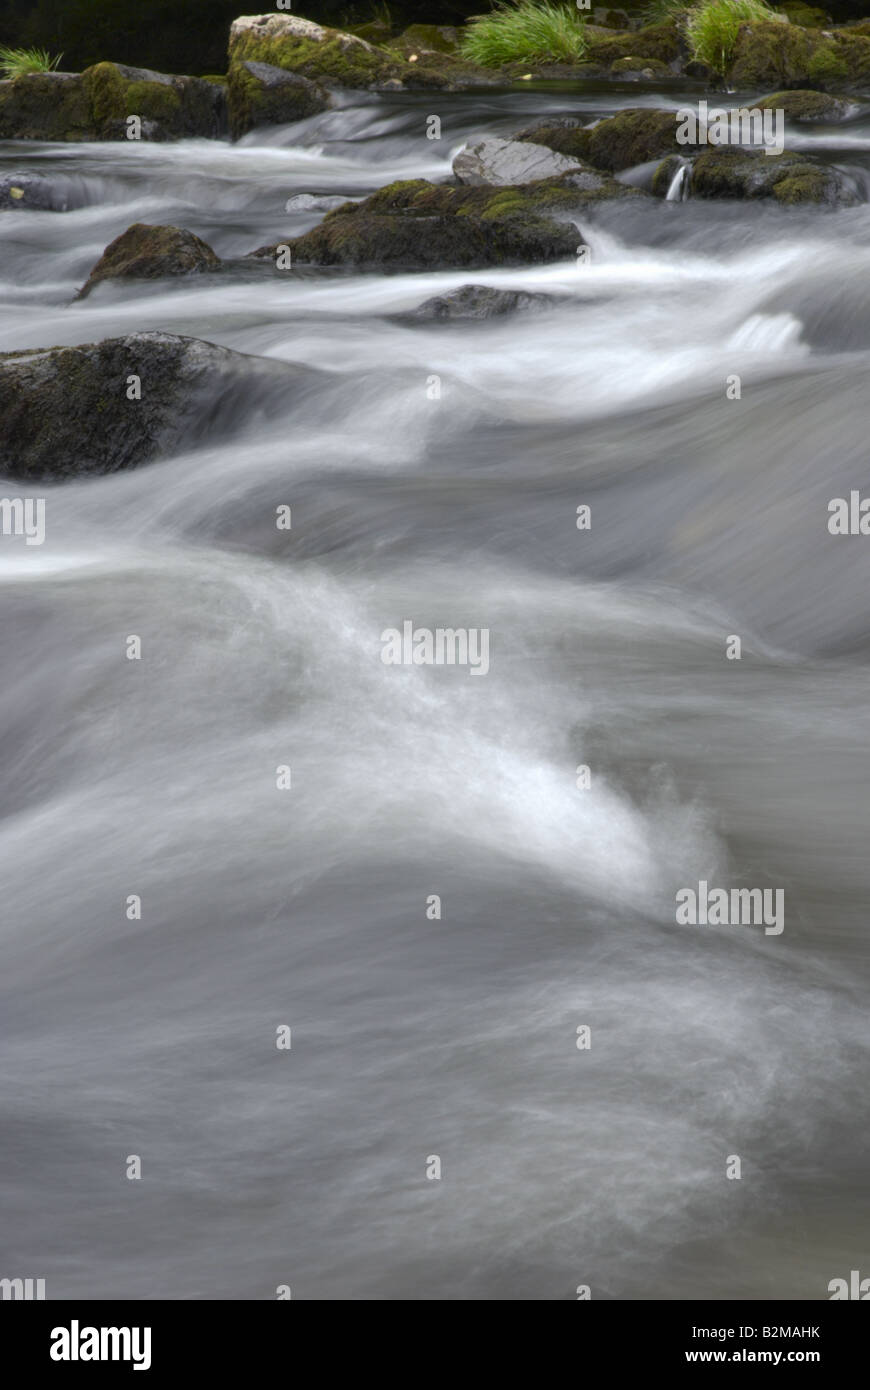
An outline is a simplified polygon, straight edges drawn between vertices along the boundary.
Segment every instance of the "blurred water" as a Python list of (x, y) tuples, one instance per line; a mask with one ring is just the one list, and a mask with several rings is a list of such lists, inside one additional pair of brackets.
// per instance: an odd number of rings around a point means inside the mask
[[(868, 486), (865, 383), (870, 347), (870, 247), (866, 206), (835, 212), (692, 202), (620, 204), (579, 219), (592, 263), (480, 273), (312, 276), (233, 271), (180, 286), (104, 287), (80, 305), (69, 302), (107, 242), (135, 220), (183, 224), (230, 258), (316, 225), (319, 210), (283, 211), (296, 194), (360, 197), (397, 177), (444, 177), (452, 154), (470, 136), (509, 133), (548, 111), (596, 117), (625, 105), (680, 105), (679, 92), (571, 95), (557, 89), (437, 97), (445, 139), (425, 140), (429, 96), (363, 99), (299, 125), (229, 144), (0, 146), (0, 167), (64, 176), (72, 211), (0, 214), (0, 351), (162, 328), (323, 370), (319, 390), (229, 440), (131, 473), (46, 488), (46, 544), (0, 541), (3, 1048), (0, 1273), (47, 1278), (48, 1297), (269, 1298), (286, 1282), (297, 1299), (570, 1299), (581, 1282), (598, 1298), (826, 1298), (828, 1281), (866, 1263), (866, 812), (868, 589), (865, 538), (829, 535), (827, 501)], [(674, 892), (700, 881), (785, 889), (786, 932), (674, 925)], [(380, 633), (403, 622), (490, 629), (491, 672), (383, 666)], [(481, 324), (407, 322), (402, 312), (467, 281), (552, 293), (552, 309)], [(870, 125), (861, 107), (844, 128), (801, 127), (798, 138), (863, 182), (870, 167)], [(142, 1155), (143, 1181), (126, 1181), (125, 1158)], [(278, 1025), (292, 1025), (292, 1052), (275, 1050)], [(124, 659), (129, 633), (142, 636), (143, 660)], [(724, 659), (728, 635), (743, 637), (742, 661)], [(275, 529), (279, 505), (293, 506), (293, 531)], [(729, 1154), (743, 1158), (741, 1182), (724, 1178)], [(577, 1025), (592, 1026), (592, 1050), (576, 1050)], [(292, 765), (292, 791), (275, 789), (280, 764)], [(132, 893), (142, 895), (143, 921), (125, 919)], [(431, 893), (443, 896), (443, 920), (425, 917)], [(443, 1161), (442, 1181), (425, 1180), (429, 1154)], [(579, 504), (592, 506), (592, 530), (576, 529)], [(725, 399), (730, 373), (742, 376), (741, 400)], [(591, 767), (591, 790), (574, 785), (579, 764)]]

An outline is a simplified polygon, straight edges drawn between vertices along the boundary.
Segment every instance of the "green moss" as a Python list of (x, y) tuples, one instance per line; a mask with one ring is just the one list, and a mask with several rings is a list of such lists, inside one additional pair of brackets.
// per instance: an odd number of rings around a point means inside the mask
[(125, 96), (125, 115), (137, 114), (146, 119), (170, 123), (181, 112), (182, 102), (179, 94), (171, 85), (144, 81), (134, 81), (126, 84)]
[(116, 66), (109, 62), (101, 62), (87, 69), (82, 75), (82, 81), (90, 102), (92, 123), (99, 128), (109, 121), (123, 119), (128, 113), (125, 98), (126, 84)]
[(836, 31), (830, 36), (820, 30), (804, 28), (794, 25), (761, 24), (745, 26), (740, 31), (728, 77), (737, 86), (781, 85), (794, 86), (847, 79), (856, 82), (870, 74), (870, 38), (847, 30)]
[(44, 73), (24, 75), (0, 87), (0, 139), (31, 139), (55, 141), (74, 141), (92, 138), (90, 103), (81, 78)]
[(777, 201), (789, 205), (803, 203), (819, 204), (827, 201), (828, 182), (824, 173), (818, 169), (809, 169), (789, 176), (776, 182), (772, 190), (773, 196)]
[(777, 92), (755, 103), (761, 109), (782, 110), (786, 118), (793, 121), (804, 121), (809, 122), (840, 119), (844, 108), (844, 103), (836, 98), (818, 91), (797, 89)]
[(244, 60), (262, 62), (313, 78), (326, 78), (347, 87), (364, 87), (376, 82), (405, 77), (409, 65), (385, 50), (351, 42), (338, 31), (326, 30), (327, 37), (321, 42), (292, 35), (263, 38), (247, 32), (235, 40), (231, 48), (231, 58), (237, 62)]
[(587, 57), (595, 62), (609, 65), (616, 61), (628, 57), (655, 59), (667, 64), (681, 56), (683, 48), (680, 32), (674, 19), (648, 26), (632, 33), (627, 32), (617, 37), (611, 34), (604, 36), (595, 35), (594, 30), (588, 30), (589, 38)]
[(432, 24), (414, 24), (409, 27), (396, 39), (386, 41), (385, 46), (395, 49), (404, 55), (429, 51), (452, 54), (458, 52), (458, 31), (454, 28)]
[(800, 26), (821, 29), (827, 24), (827, 15), (823, 10), (806, 5), (799, 0), (784, 0), (784, 2), (774, 6), (776, 10), (785, 14), (791, 23)]

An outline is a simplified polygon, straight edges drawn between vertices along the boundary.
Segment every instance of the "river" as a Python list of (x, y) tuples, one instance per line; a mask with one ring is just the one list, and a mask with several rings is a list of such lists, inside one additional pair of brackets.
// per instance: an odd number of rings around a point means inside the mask
[[(0, 543), (0, 850), (3, 1050), (0, 1275), (46, 1278), (48, 1298), (269, 1299), (285, 1284), (298, 1299), (574, 1300), (584, 1284), (594, 1299), (818, 1299), (866, 1258), (867, 974), (870, 540), (828, 532), (828, 501), (870, 486), (866, 373), (870, 364), (870, 227), (866, 204), (837, 211), (653, 199), (600, 207), (576, 219), (591, 251), (588, 263), (481, 272), (253, 274), (242, 267), (178, 284), (110, 286), (70, 304), (106, 244), (135, 221), (186, 226), (229, 259), (315, 226), (322, 207), (284, 208), (296, 195), (360, 198), (396, 178), (443, 178), (465, 140), (518, 130), (549, 111), (595, 119), (628, 105), (679, 105), (686, 93), (526, 85), (523, 90), (352, 97), (338, 110), (236, 143), (0, 145), (0, 171), (43, 171), (68, 192), (69, 211), (0, 213), (0, 352), (163, 329), (320, 370), (312, 392), (221, 440), (133, 472), (46, 487), (46, 544)], [(698, 883), (784, 889), (786, 930), (676, 925), (675, 892)], [(404, 622), (490, 631), (490, 671), (383, 665), (380, 633)], [(467, 282), (552, 293), (552, 307), (484, 322), (409, 322), (405, 311)], [(870, 107), (842, 127), (804, 127), (786, 143), (835, 161), (865, 193), (870, 179)], [(425, 138), (431, 112), (442, 116), (442, 140)], [(126, 660), (128, 635), (142, 638), (142, 660)]]

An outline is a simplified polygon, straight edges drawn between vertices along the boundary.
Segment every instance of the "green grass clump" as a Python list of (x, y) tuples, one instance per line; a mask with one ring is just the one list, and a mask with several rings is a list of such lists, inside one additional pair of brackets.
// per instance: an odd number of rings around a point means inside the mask
[(460, 39), (460, 53), (463, 58), (480, 66), (491, 67), (514, 62), (576, 62), (584, 56), (587, 46), (584, 18), (579, 15), (575, 7), (546, 0), (501, 0), (492, 13), (472, 20)]
[(685, 24), (685, 33), (695, 60), (702, 62), (718, 74), (724, 73), (732, 56), (740, 27), (747, 22), (775, 22), (788, 23), (787, 17), (774, 11), (762, 0), (703, 0), (689, 10)]
[(47, 50), (36, 48), (12, 48), (0, 45), (0, 74), (5, 79), (13, 79), (26, 74), (48, 72), (56, 69), (63, 54), (51, 59)]

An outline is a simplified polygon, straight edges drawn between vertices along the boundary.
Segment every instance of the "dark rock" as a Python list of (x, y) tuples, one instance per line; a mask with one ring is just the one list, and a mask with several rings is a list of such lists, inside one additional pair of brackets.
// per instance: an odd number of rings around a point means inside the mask
[(83, 299), (101, 281), (120, 278), (151, 279), (200, 273), (220, 269), (221, 261), (206, 243), (185, 229), (136, 223), (108, 245), (77, 297)]
[(41, 175), (24, 172), (14, 173), (0, 175), (0, 211), (15, 210), (66, 211), (69, 204), (62, 191), (48, 179)]
[(139, 116), (142, 140), (164, 140), (198, 136), (215, 137), (226, 131), (226, 99), (222, 84), (194, 77), (169, 75), (102, 61), (79, 74), (50, 72), (25, 75), (0, 84), (0, 139), (30, 139), (52, 141), (123, 140), (128, 139), (128, 116)]
[(802, 123), (840, 123), (848, 119), (857, 109), (855, 104), (832, 95), (812, 90), (797, 89), (777, 92), (755, 103), (760, 109), (782, 110), (787, 120)]
[(554, 300), (550, 295), (513, 290), (503, 290), (468, 283), (447, 294), (427, 299), (406, 317), (424, 321), (464, 319), (483, 320), (506, 315), (521, 310), (544, 310), (553, 306)]
[[(360, 203), (346, 203), (329, 214), (320, 225), (295, 240), (287, 239), (293, 263), (321, 265), (386, 266), (419, 269), (547, 263), (574, 256), (581, 239), (573, 223), (564, 220), (594, 203), (609, 199), (643, 195), (595, 171), (585, 169), (535, 183), (506, 187), (436, 185), (423, 180), (402, 181), (385, 187)], [(277, 246), (265, 246), (252, 253), (255, 257), (276, 257)]]
[[(150, 331), (78, 347), (57, 347), (0, 354), (0, 410), (4, 423), (0, 445), (0, 472), (8, 478), (22, 480), (59, 479), (128, 470), (177, 450), (223, 436), (257, 411), (286, 407), (287, 391), (300, 391), (318, 375), (308, 369), (248, 356), (197, 339)], [(133, 374), (141, 380), (141, 399), (128, 400), (128, 378)]]
[(847, 206), (856, 204), (859, 200), (836, 169), (818, 164), (797, 152), (770, 156), (756, 149), (715, 148), (706, 150), (694, 160), (691, 179), (692, 197), (710, 198), (753, 199), (771, 197), (784, 204), (804, 203)]
[(255, 127), (296, 122), (329, 109), (332, 100), (329, 93), (321, 86), (300, 74), (261, 62), (240, 61), (232, 64), (228, 81), (228, 103), (230, 131), (235, 139)]

